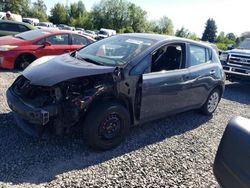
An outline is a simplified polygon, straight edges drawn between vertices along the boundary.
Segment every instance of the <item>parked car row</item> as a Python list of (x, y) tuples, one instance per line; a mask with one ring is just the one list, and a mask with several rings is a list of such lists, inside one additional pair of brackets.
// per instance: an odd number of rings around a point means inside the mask
[(38, 30), (33, 30), (25, 32), (12, 36), (8, 36), (0, 37), (0, 68), (12, 69), (15, 68), (22, 69), (26, 68), (29, 64), (38, 58), (48, 55), (58, 55), (71, 52), (76, 50), (89, 44), (94, 42), (95, 40), (89, 37), (81, 35), (71, 31), (62, 30), (40, 29), (36, 29)]

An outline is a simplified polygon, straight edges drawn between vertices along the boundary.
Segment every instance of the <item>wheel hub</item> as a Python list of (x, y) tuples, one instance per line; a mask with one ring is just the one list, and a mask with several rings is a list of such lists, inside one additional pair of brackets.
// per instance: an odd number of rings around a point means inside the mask
[(120, 117), (116, 114), (109, 114), (103, 121), (101, 124), (100, 130), (100, 134), (103, 138), (108, 140), (111, 139), (115, 138), (119, 134), (121, 126), (121, 121)]
[(208, 103), (207, 108), (210, 113), (214, 111), (216, 108), (219, 102), (219, 94), (216, 92), (214, 92), (210, 97)]

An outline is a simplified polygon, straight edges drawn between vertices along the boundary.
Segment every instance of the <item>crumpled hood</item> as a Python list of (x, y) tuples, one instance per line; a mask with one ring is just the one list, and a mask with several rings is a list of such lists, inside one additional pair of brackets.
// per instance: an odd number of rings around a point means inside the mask
[(97, 65), (71, 57), (68, 53), (60, 56), (46, 56), (38, 59), (26, 68), (22, 73), (27, 79), (29, 79), (31, 84), (45, 86), (51, 86), (63, 81), (65, 81), (74, 78), (85, 76), (95, 75), (99, 74), (110, 73), (114, 71), (115, 67)]
[(248, 49), (236, 49), (238, 48), (234, 49), (227, 52), (235, 53), (248, 54), (250, 54), (250, 50)]

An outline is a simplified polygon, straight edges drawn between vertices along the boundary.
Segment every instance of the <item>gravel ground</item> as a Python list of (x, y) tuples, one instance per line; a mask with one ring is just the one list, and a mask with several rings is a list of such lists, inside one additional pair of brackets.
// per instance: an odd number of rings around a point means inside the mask
[(115, 149), (110, 151), (102, 152), (96, 152), (89, 149), (82, 140), (82, 135), (79, 134), (46, 140), (39, 140), (28, 137), (17, 128), (11, 113), (6, 103), (5, 94), (6, 90), (17, 76), (18, 73), (3, 71), (0, 74), (0, 187), (110, 187), (133, 187), (137, 186), (150, 187), (219, 187), (213, 175), (212, 167), (216, 151), (223, 132), (229, 119), (234, 116), (239, 115), (250, 118), (250, 85), (227, 83), (224, 96), (218, 108), (213, 117), (202, 116), (196, 112), (192, 111), (173, 116), (137, 127), (132, 128), (125, 142)]

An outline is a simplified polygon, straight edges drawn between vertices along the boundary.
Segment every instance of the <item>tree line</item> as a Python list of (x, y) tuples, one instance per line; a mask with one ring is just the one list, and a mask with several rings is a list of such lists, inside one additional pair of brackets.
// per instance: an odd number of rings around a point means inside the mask
[[(0, 11), (10, 11), (13, 13), (20, 14), (24, 17), (30, 17), (37, 18), (41, 21), (49, 21), (56, 24), (67, 24), (76, 27), (80, 27), (95, 30), (93, 29), (107, 28), (114, 29), (119, 33), (143, 32), (152, 33), (156, 33), (176, 36), (196, 40), (200, 40), (195, 34), (184, 27), (178, 29), (174, 33), (174, 25), (171, 19), (166, 16), (164, 16), (157, 20), (153, 20), (149, 21), (147, 18), (147, 12), (137, 5), (126, 0), (103, 0), (93, 5), (92, 9), (89, 11), (86, 10), (84, 3), (80, 0), (67, 6), (61, 3), (58, 3), (53, 6), (50, 11), (50, 15), (47, 15), (47, 8), (43, 0), (37, 0), (33, 2), (30, 0), (0, 0)], [(205, 24), (205, 28), (201, 40), (216, 43), (220, 49), (225, 50), (228, 44), (236, 45), (243, 39), (250, 36), (250, 32), (244, 32), (239, 38), (233, 33), (226, 33), (222, 32), (217, 35), (217, 27), (214, 19), (209, 18)]]

